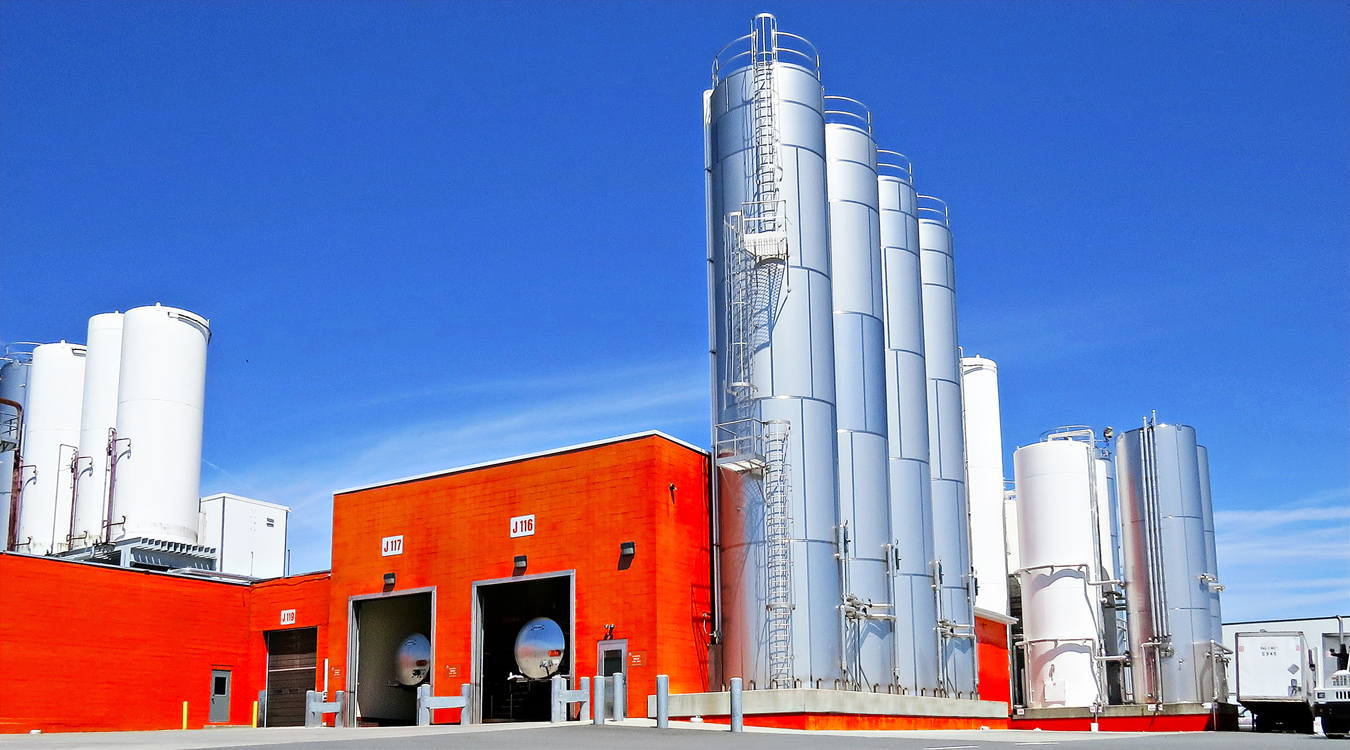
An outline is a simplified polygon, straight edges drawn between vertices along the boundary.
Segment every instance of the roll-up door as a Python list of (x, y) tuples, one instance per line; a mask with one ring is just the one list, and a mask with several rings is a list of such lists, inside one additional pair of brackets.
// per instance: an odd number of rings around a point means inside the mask
[(288, 630), (271, 631), (267, 633), (268, 664), (265, 727), (304, 726), (306, 692), (315, 688), (317, 657), (317, 628), (301, 628)]

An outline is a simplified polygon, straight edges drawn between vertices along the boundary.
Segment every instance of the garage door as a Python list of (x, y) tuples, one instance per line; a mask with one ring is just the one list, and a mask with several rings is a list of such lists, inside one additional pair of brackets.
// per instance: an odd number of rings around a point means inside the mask
[(304, 726), (306, 691), (315, 689), (317, 632), (315, 628), (272, 631), (267, 633), (268, 664), (265, 726), (273, 727), (286, 726)]

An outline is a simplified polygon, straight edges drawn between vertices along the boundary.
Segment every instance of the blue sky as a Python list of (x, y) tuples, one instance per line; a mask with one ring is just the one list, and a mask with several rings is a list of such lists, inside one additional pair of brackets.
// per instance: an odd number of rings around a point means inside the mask
[(293, 570), (325, 568), (334, 489), (655, 427), (701, 445), (708, 436), (701, 105), (712, 55), (766, 9), (820, 47), (826, 90), (870, 105), (881, 145), (912, 157), (919, 189), (952, 205), (963, 347), (999, 361), (1007, 452), (1064, 423), (1133, 428), (1146, 413), (1195, 426), (1211, 454), (1226, 620), (1322, 615), (1350, 610), (1350, 283), (1350, 3), (892, 3), (886, 4), (46, 3), (5, 1), (0, 13), (0, 340), (81, 340), (90, 314), (162, 301), (212, 318), (203, 486), (292, 505)]

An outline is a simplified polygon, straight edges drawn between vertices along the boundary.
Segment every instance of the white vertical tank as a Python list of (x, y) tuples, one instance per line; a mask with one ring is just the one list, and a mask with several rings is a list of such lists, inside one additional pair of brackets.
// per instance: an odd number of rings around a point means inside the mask
[(976, 678), (972, 574), (965, 481), (965, 464), (953, 247), (946, 205), (933, 197), (920, 196), (919, 217), (925, 357), (928, 391), (934, 542), (933, 572), (938, 579), (938, 611), (940, 627), (940, 676), (946, 696), (969, 697), (975, 694)]
[(1094, 519), (1096, 450), (1092, 443), (1054, 435), (1048, 440), (1020, 448), (1014, 453), (1019, 537), (1022, 567), (1018, 574), (1021, 585), (1023, 628), (1029, 690), (1028, 706), (1035, 708), (1060, 707), (1084, 707), (1107, 702), (1103, 680), (1099, 680), (1095, 657), (1101, 654), (1099, 605), (1092, 574), (1097, 567), (1095, 544), (1098, 529)]
[(1004, 493), (1003, 510), (1006, 556), (1006, 567), (1010, 574), (1022, 568), (1020, 538), (1018, 530), (1018, 511), (1017, 494), (1015, 489), (1006, 489)]
[(0, 398), (20, 404), (18, 409), (0, 403), (0, 535), (4, 535), (6, 550), (12, 533), (17, 533), (17, 515), (10, 516), (14, 500), (15, 464), (20, 460), (21, 436), (21, 409), (26, 412), (26, 405), (31, 364), (31, 351), (8, 352), (0, 362)]
[(998, 390), (997, 365), (991, 360), (976, 356), (961, 358), (961, 390), (963, 401), (966, 462), (966, 483), (970, 523), (970, 541), (972, 560), (978, 583), (975, 606), (1007, 616), (1009, 612), (1007, 559), (1003, 513), (1004, 493), (1004, 477)]
[(122, 340), (122, 314), (116, 312), (95, 315), (89, 321), (79, 449), (78, 478), (75, 497), (72, 548), (88, 547), (101, 539), (108, 508), (107, 485), (110, 461), (108, 448), (109, 434), (116, 426)]
[[(741, 677), (749, 687), (833, 686), (842, 679), (839, 616), (841, 593), (835, 542), (838, 491), (834, 353), (825, 152), (824, 102), (817, 54), (807, 40), (778, 30), (771, 14), (755, 18), (752, 33), (728, 45), (714, 60), (713, 87), (705, 96), (706, 177), (710, 249), (711, 347), (714, 355), (714, 423), (721, 553), (723, 678)], [(746, 461), (733, 460), (744, 450)]]
[(71, 469), (78, 447), (86, 350), (83, 346), (63, 342), (38, 346), (33, 352), (23, 446), (24, 471), (16, 549), (36, 554), (47, 554), (66, 551), (71, 519), (72, 474)]
[(933, 555), (928, 399), (928, 384), (924, 359), (924, 331), (917, 198), (913, 185), (911, 163), (902, 154), (881, 150), (879, 154), (879, 207), (884, 280), (889, 464), (890, 532), (895, 551), (893, 580), (896, 622), (894, 659), (897, 683), (906, 694), (934, 695), (939, 687), (938, 670), (937, 613), (930, 568)]
[(142, 537), (195, 545), (197, 536), (202, 433), (207, 347), (210, 338), (209, 321), (188, 311), (159, 305), (135, 308), (124, 314), (118, 395), (113, 506), (113, 540)]
[(893, 682), (891, 621), (871, 615), (891, 616), (888, 554), (891, 544), (888, 493), (888, 460), (883, 283), (878, 200), (877, 148), (872, 136), (870, 112), (858, 101), (842, 97), (825, 97), (827, 172), (839, 467), (839, 506), (844, 535), (843, 584), (848, 604), (842, 609), (847, 683), (867, 689), (887, 691)]

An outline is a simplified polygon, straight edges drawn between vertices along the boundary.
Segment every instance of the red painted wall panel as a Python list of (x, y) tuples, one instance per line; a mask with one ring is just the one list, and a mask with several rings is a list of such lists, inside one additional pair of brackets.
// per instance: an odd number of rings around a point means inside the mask
[(1002, 623), (976, 616), (976, 634), (978, 653), (979, 675), (979, 694), (981, 700), (992, 701), (1000, 701), (1011, 704), (1010, 687), (1010, 657), (1007, 626)]

